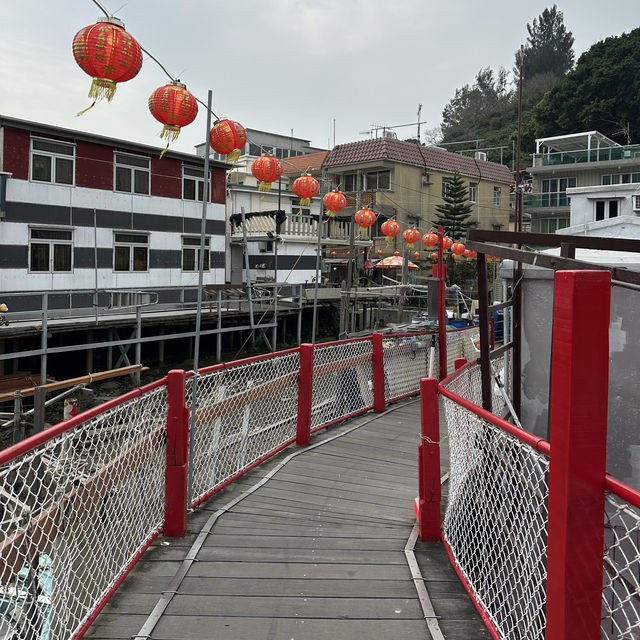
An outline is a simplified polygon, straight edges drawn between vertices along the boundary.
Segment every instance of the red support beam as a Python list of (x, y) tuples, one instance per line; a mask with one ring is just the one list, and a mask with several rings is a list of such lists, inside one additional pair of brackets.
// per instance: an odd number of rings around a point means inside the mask
[(601, 640), (600, 626), (603, 568), (604, 518), (604, 500), (606, 464), (611, 276), (609, 271), (560, 271), (555, 274), (551, 402), (550, 418), (552, 439), (551, 443), (547, 575), (547, 609), (546, 640)]
[(189, 411), (185, 399), (185, 386), (186, 376), (184, 370), (173, 370), (169, 372), (167, 381), (168, 397), (166, 461), (165, 478), (165, 504), (164, 535), (170, 537), (182, 537), (186, 534), (187, 522), (187, 488), (188, 466)]
[(461, 358), (456, 358), (454, 361), (454, 367), (455, 371), (457, 371), (461, 368), (467, 364), (467, 359), (463, 357), (459, 357)]
[(373, 381), (374, 411), (379, 412), (384, 412), (386, 408), (385, 391), (385, 377), (384, 368), (383, 345), (383, 338), (381, 333), (373, 333), (372, 338), (372, 351)]
[(296, 441), (298, 445), (308, 445), (310, 442), (310, 430), (312, 403), (313, 379), (314, 344), (300, 344), (300, 357), (298, 387), (298, 399), (297, 430)]
[(419, 493), (417, 505), (420, 539), (435, 541), (440, 540), (440, 514), (441, 494), (439, 409), (438, 402), (438, 381), (434, 378), (424, 378), (420, 380), (421, 402), (421, 440), (419, 446)]

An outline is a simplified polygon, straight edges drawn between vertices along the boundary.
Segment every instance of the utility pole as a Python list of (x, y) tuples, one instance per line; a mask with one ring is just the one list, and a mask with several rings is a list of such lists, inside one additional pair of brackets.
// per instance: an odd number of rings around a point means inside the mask
[(422, 107), (422, 103), (418, 105), (417, 120), (417, 137), (419, 144), (420, 142), (420, 126), (421, 122), (420, 121)]
[[(355, 221), (352, 216), (350, 221), (349, 242), (349, 250), (347, 268), (347, 287), (345, 311), (344, 317), (345, 319), (343, 331), (347, 331), (349, 324), (351, 297), (351, 292), (353, 276), (353, 257), (354, 251), (355, 229), (354, 227)], [(359, 169), (356, 176), (356, 211), (360, 210), (361, 206), (361, 172)]]

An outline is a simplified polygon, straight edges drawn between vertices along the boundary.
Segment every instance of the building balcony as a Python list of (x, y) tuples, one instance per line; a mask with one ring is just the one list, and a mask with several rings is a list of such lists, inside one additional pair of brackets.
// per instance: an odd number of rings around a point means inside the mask
[(640, 146), (616, 146), (614, 147), (588, 149), (539, 154), (534, 154), (533, 161), (534, 167), (563, 165), (572, 164), (595, 163), (624, 160), (635, 160), (640, 163)]
[(551, 208), (566, 207), (568, 208), (570, 204), (570, 199), (565, 192), (552, 192), (550, 193), (540, 193), (528, 194), (526, 197), (525, 210)]

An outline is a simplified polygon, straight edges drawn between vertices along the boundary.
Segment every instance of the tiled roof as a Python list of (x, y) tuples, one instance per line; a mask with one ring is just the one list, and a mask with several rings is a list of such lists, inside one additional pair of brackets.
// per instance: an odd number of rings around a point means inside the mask
[(319, 171), (329, 152), (327, 151), (323, 151), (292, 157), (286, 158), (281, 161), (284, 166), (284, 174), (301, 174), (307, 172)]
[(373, 139), (339, 145), (330, 151), (324, 165), (327, 169), (346, 165), (351, 165), (379, 160), (389, 160), (453, 173), (457, 171), (466, 176), (511, 184), (513, 180), (513, 175), (506, 166), (492, 162), (477, 160), (471, 157), (453, 153), (436, 148), (419, 145), (413, 142), (406, 142), (395, 139), (382, 137)]

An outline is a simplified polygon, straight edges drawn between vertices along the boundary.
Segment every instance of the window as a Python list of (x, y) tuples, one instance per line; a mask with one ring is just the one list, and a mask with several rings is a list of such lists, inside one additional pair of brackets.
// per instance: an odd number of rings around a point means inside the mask
[(367, 172), (364, 177), (364, 181), (363, 190), (390, 190), (390, 170), (383, 170), (385, 171)]
[(610, 218), (618, 217), (619, 205), (617, 200), (599, 200), (595, 202), (595, 220), (598, 221), (604, 220)]
[(149, 235), (143, 234), (116, 232), (114, 235), (114, 271), (148, 271), (148, 253)]
[(357, 174), (348, 174), (343, 176), (343, 191), (348, 192), (353, 192), (357, 191)]
[(122, 192), (149, 195), (150, 191), (150, 159), (143, 157), (119, 153), (115, 153), (115, 190)]
[[(199, 236), (182, 236), (182, 271), (199, 271), (200, 249), (201, 240)], [(205, 237), (205, 247), (203, 259), (203, 271), (209, 271), (210, 267), (210, 238)]]
[(550, 218), (548, 219), (541, 219), (539, 222), (540, 229), (539, 232), (544, 233), (552, 234), (556, 232), (556, 230), (568, 227), (569, 225), (569, 220), (565, 218), (557, 219)]
[(35, 181), (72, 185), (74, 181), (74, 168), (75, 146), (51, 140), (39, 139), (31, 139), (31, 179)]
[(501, 202), (501, 187), (495, 187), (494, 185), (493, 192), (493, 201), (494, 205), (499, 206), (500, 206)]
[(183, 199), (191, 200), (203, 201), (204, 186), (204, 169), (184, 166), (183, 169)]
[(72, 230), (52, 229), (30, 228), (29, 258), (29, 271), (34, 272), (72, 272)]
[(473, 203), (477, 202), (478, 185), (479, 184), (470, 182), (469, 187), (468, 200)]
[(449, 194), (451, 179), (443, 176), (442, 181), (442, 193), (441, 191), (442, 198), (445, 198)]
[(640, 210), (640, 195), (634, 195), (632, 196), (633, 204), (633, 210), (636, 211)]
[(415, 216), (408, 216), (407, 219), (407, 223), (409, 228), (419, 229), (420, 218)]
[(601, 179), (601, 184), (604, 185), (620, 184), (639, 183), (640, 181), (640, 173), (627, 173), (623, 174), (613, 174), (603, 175)]
[(576, 186), (576, 177), (569, 177), (571, 178), (550, 179), (542, 180), (542, 193), (555, 193), (566, 192), (566, 188), (571, 188)]

